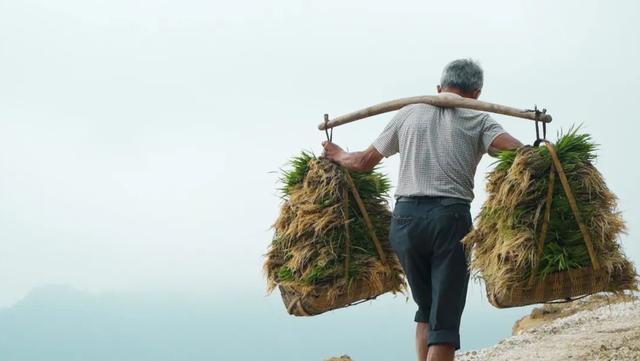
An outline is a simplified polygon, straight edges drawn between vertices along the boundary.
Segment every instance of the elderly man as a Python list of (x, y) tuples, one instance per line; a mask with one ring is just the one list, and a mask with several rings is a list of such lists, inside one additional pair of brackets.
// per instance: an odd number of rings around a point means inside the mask
[[(453, 360), (455, 350), (460, 348), (459, 325), (466, 299), (467, 286), (469, 281), (468, 260), (461, 242), (472, 226), (469, 206), (474, 196), (473, 189), (476, 168), (483, 154), (519, 147), (521, 143), (509, 134), (486, 113), (456, 108), (441, 108), (425, 104), (414, 104), (401, 108), (379, 136), (368, 149), (360, 152), (346, 152), (337, 145), (329, 142), (323, 142), (324, 156), (353, 171), (369, 171), (384, 158), (400, 153), (399, 179), (395, 195), (396, 199), (389, 238), (406, 274), (414, 300), (418, 307), (415, 317), (416, 326), (416, 349), (419, 361)], [(459, 59), (445, 66), (437, 92), (443, 95), (478, 99), (483, 85), (483, 70), (471, 59)]]

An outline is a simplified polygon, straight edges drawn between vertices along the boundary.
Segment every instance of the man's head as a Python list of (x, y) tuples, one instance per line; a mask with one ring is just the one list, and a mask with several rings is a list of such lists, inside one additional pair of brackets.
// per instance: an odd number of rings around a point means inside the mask
[(471, 59), (458, 59), (447, 64), (443, 71), (440, 83), (437, 88), (438, 92), (450, 92), (458, 94), (464, 97), (477, 99), (481, 92), (483, 84), (483, 71), (479, 64)]

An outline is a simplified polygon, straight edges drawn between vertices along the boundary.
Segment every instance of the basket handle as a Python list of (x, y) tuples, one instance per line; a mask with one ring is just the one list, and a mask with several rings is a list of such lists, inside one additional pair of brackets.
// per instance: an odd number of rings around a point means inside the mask
[(343, 214), (345, 229), (345, 262), (344, 266), (345, 270), (344, 273), (347, 280), (349, 276), (350, 250), (350, 240), (349, 217), (349, 201), (348, 190), (345, 188), (343, 191)]
[(545, 217), (541, 236), (538, 245), (538, 252), (540, 257), (548, 227), (553, 189), (553, 181), (554, 167), (557, 172), (562, 186), (585, 243), (594, 270), (599, 270), (601, 266), (596, 256), (591, 236), (586, 226), (583, 221), (574, 195), (554, 146), (550, 141), (543, 140), (551, 156), (552, 162), (550, 179), (547, 197), (547, 202), (545, 212)]
[(578, 206), (563, 168), (558, 156), (552, 143), (545, 140), (545, 144), (551, 156), (561, 183), (579, 227), (586, 245), (594, 270), (600, 270), (600, 265), (596, 256), (591, 236), (586, 226), (583, 222)]
[(550, 170), (548, 186), (545, 204), (545, 208), (543, 222), (540, 237), (538, 240), (537, 249), (537, 254), (536, 263), (533, 268), (529, 281), (529, 285), (532, 286), (539, 268), (540, 261), (539, 261), (542, 256), (543, 252), (544, 244), (548, 232), (550, 217), (553, 194), (555, 183), (555, 168), (553, 162), (550, 167)]
[(353, 180), (348, 170), (345, 169), (344, 173), (348, 182), (362, 216), (367, 227), (368, 232), (375, 246), (377, 252), (382, 264), (386, 265), (386, 258), (380, 242), (377, 237), (374, 230), (373, 225), (370, 218), (365, 206), (364, 202), (362, 200)]

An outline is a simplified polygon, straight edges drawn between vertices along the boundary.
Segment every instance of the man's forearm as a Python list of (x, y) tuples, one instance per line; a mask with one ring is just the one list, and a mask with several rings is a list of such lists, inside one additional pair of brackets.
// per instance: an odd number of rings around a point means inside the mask
[(495, 157), (501, 151), (506, 150), (517, 149), (523, 145), (519, 140), (507, 133), (503, 133), (498, 136), (492, 143), (488, 149), (488, 154)]
[(328, 141), (323, 143), (324, 151), (323, 155), (351, 171), (362, 172), (370, 171), (382, 160), (383, 156), (373, 145), (363, 151), (353, 152), (347, 152), (338, 146)]
[(349, 170), (359, 172), (371, 170), (367, 165), (366, 158), (366, 152), (362, 151), (356, 152), (343, 152), (343, 153), (338, 160), (338, 163)]

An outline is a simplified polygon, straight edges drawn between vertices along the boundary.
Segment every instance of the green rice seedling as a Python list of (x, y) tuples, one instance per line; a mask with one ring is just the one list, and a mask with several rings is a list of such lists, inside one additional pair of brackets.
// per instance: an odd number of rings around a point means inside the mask
[[(264, 269), (267, 277), (269, 292), (278, 286), (294, 287), (304, 295), (319, 291), (336, 296), (347, 291), (354, 281), (364, 282), (377, 291), (403, 291), (405, 287), (401, 268), (388, 242), (388, 235), (391, 216), (387, 201), (390, 184), (388, 178), (376, 169), (369, 172), (355, 172), (350, 174), (372, 222), (376, 236), (381, 243), (387, 262), (381, 261), (347, 179), (347, 171), (326, 159), (318, 158), (309, 152), (303, 152), (291, 160), (288, 169), (282, 171), (280, 192), (283, 200), (279, 216), (273, 227), (275, 233), (267, 254)], [(382, 281), (392, 279), (392, 286), (388, 290), (389, 285)], [(348, 206), (345, 215), (345, 194)], [(347, 250), (347, 239), (350, 243)]]
[[(488, 174), (487, 192), (488, 198), (476, 220), (476, 227), (463, 241), (469, 251), (473, 253), (471, 269), (496, 291), (506, 293), (518, 288), (526, 288), (531, 279), (543, 279), (552, 274), (569, 270), (590, 267), (591, 261), (584, 239), (560, 181), (554, 181), (550, 216), (542, 253), (538, 253), (538, 245), (545, 220), (544, 213), (552, 161), (549, 151), (545, 146), (537, 147), (525, 146), (516, 150), (504, 151), (499, 154), (494, 170)], [(610, 277), (610, 290), (637, 289), (637, 276), (634, 266), (628, 261), (620, 247), (619, 237), (625, 230), (624, 220), (617, 208), (617, 198), (608, 188), (602, 176), (592, 164), (596, 159), (597, 146), (589, 134), (580, 134), (578, 128), (572, 128), (567, 133), (559, 133), (555, 148), (579, 207), (581, 217), (588, 229), (599, 262)]]

